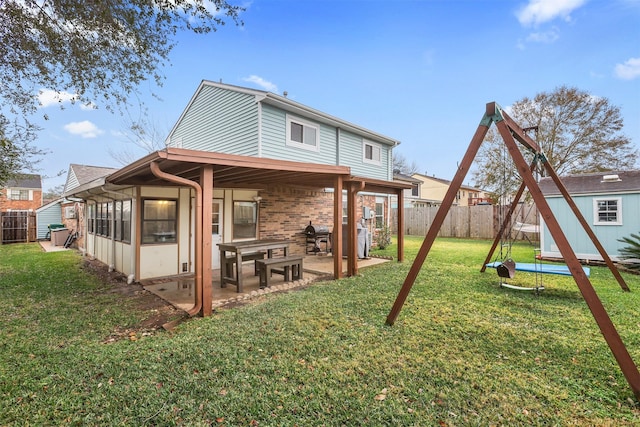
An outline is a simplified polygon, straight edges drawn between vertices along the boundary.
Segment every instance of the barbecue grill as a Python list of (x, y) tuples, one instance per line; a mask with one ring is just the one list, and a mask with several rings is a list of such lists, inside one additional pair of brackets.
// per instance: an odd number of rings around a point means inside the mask
[(327, 226), (323, 226), (313, 225), (309, 221), (309, 225), (305, 228), (304, 233), (306, 237), (306, 254), (322, 252), (321, 244), (324, 243), (325, 247), (325, 252), (330, 252), (330, 248), (331, 234)]

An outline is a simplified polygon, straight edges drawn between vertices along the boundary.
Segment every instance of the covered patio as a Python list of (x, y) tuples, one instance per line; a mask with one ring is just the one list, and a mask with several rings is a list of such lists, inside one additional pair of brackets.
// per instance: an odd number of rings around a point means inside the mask
[[(276, 292), (286, 291), (308, 285), (319, 280), (333, 278), (333, 256), (323, 256), (309, 255), (304, 258), (304, 272), (303, 279), (294, 281), (285, 282), (282, 275), (273, 275), (271, 287), (260, 290), (259, 279), (254, 273), (253, 263), (244, 263), (242, 271), (245, 285), (242, 293), (238, 293), (234, 287), (230, 286), (224, 288), (220, 288), (220, 269), (212, 270), (212, 309), (236, 302), (245, 301), (258, 296)], [(194, 299), (195, 283), (193, 275), (186, 275), (146, 280), (142, 282), (144, 288), (167, 301), (176, 307), (186, 311), (192, 307)], [(389, 259), (379, 258), (358, 259), (358, 268), (360, 269), (390, 261)], [(347, 260), (343, 258), (343, 270), (347, 269)]]
[[(357, 194), (362, 193), (396, 195), (399, 206), (403, 206), (403, 190), (410, 188), (407, 183), (367, 178), (351, 175), (350, 167), (322, 164), (297, 162), (174, 148), (169, 148), (150, 154), (106, 177), (103, 190), (140, 186), (173, 186), (191, 189), (194, 206), (193, 265), (193, 288), (191, 306), (186, 311), (191, 315), (211, 315), (214, 288), (204, 285), (215, 282), (212, 266), (212, 251), (217, 251), (212, 242), (212, 219), (211, 202), (215, 188), (234, 189), (254, 189), (258, 191), (274, 186), (281, 186), (291, 188), (328, 189), (335, 195), (346, 194), (347, 217), (345, 230), (348, 235), (343, 236), (343, 197), (333, 197), (332, 215), (333, 243), (331, 274), (334, 279), (358, 274), (357, 237)], [(401, 231), (398, 236), (397, 262), (402, 262), (404, 258), (403, 244), (404, 237)], [(135, 251), (140, 254), (140, 227), (135, 230)], [(398, 230), (404, 230), (404, 216), (401, 208), (398, 217)], [(140, 271), (140, 257), (136, 256), (135, 271)], [(285, 233), (277, 238), (288, 239), (292, 237), (291, 232)], [(137, 210), (135, 222), (140, 225), (141, 213)], [(347, 241), (343, 249), (343, 241), (346, 237)]]

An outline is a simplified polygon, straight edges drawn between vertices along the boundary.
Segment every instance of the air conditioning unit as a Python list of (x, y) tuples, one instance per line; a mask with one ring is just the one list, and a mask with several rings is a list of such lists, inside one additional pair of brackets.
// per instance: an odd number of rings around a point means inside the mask
[(64, 213), (65, 219), (74, 219), (76, 218), (76, 214), (75, 209), (73, 206), (68, 206), (64, 208)]

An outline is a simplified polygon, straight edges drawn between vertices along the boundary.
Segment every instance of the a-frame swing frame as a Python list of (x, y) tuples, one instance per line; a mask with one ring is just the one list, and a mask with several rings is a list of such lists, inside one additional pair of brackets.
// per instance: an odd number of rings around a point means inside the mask
[[(463, 182), (492, 123), (495, 123), (523, 182), (517, 196), (519, 200), (526, 185), (537, 207), (598, 326), (632, 390), (636, 398), (640, 401), (640, 373), (624, 344), (571, 246), (542, 193), (532, 173), (534, 165), (527, 164), (515, 140), (536, 156), (534, 161), (540, 161), (544, 167), (547, 175), (551, 177), (607, 264), (623, 290), (629, 290), (625, 282), (573, 201), (568, 191), (540, 150), (538, 145), (506, 114), (496, 102), (487, 103), (485, 113), (477, 129), (440, 206), (401, 288), (386, 321), (387, 325), (393, 325), (437, 236), (443, 222)], [(490, 259), (497, 244), (494, 240), (494, 244), (487, 258)], [(506, 227), (506, 221), (500, 227)], [(512, 204), (511, 209), (517, 205)]]

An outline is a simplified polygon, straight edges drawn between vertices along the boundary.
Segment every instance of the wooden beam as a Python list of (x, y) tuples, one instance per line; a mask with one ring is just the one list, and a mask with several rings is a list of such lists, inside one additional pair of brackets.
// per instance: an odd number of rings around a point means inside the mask
[[(527, 186), (532, 197), (577, 285), (599, 328), (631, 388), (636, 397), (640, 400), (640, 372), (633, 361), (615, 327), (582, 267), (569, 242), (556, 219), (526, 163), (512, 135), (511, 130), (505, 122), (497, 122), (496, 125), (522, 178)], [(547, 162), (545, 168), (552, 168)]]
[(393, 325), (425, 260), (453, 202), (480, 147), (489, 128), (489, 124), (480, 123), (460, 165), (438, 210), (408, 274), (389, 314), (386, 323), (389, 325)]

